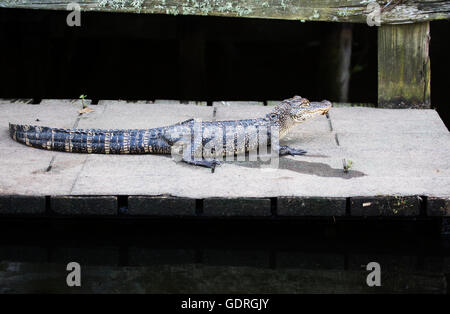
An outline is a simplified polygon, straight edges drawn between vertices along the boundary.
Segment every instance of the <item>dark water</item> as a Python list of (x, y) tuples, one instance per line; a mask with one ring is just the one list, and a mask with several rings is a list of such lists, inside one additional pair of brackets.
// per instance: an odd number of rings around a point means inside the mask
[[(137, 220), (104, 220), (12, 221), (3, 219), (0, 223), (0, 293), (29, 292), (73, 293), (84, 292), (109, 293), (113, 292), (132, 293), (368, 293), (448, 293), (448, 274), (450, 270), (450, 243), (440, 238), (436, 224), (429, 221), (404, 222), (314, 220), (306, 221), (244, 221), (222, 220), (209, 221)], [(74, 261), (81, 265), (82, 286), (69, 288), (66, 283), (66, 264)], [(381, 267), (381, 287), (368, 287), (366, 283), (367, 272), (366, 265), (370, 262), (378, 262)]]

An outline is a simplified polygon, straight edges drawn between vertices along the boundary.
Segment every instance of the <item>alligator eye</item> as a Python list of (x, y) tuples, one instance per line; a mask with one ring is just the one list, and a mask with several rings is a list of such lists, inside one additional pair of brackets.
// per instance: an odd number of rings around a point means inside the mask
[(276, 119), (277, 118), (277, 114), (273, 113), (271, 114), (270, 115), (271, 120), (272, 119)]

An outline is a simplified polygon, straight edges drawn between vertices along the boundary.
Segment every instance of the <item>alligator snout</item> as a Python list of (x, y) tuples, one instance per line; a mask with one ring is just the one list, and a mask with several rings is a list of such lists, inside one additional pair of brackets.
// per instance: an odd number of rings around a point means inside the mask
[(323, 115), (327, 114), (330, 109), (331, 109), (332, 105), (332, 103), (331, 102), (327, 100), (323, 100), (321, 103), (323, 107), (322, 110), (321, 114)]

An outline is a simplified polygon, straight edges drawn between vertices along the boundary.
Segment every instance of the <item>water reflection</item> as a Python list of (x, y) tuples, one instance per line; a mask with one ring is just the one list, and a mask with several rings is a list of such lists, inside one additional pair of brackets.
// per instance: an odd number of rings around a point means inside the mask
[[(304, 293), (407, 292), (446, 293), (447, 274), (450, 270), (450, 251), (448, 242), (442, 241), (432, 228), (427, 225), (412, 227), (411, 223), (397, 222), (388, 224), (339, 222), (335, 224), (320, 221), (312, 222), (267, 222), (261, 221), (245, 222), (198, 222), (186, 221), (182, 223), (166, 222), (103, 222), (94, 221), (78, 223), (9, 224), (2, 224), (0, 234), (0, 292), (74, 292), (65, 285), (67, 263), (75, 261), (82, 265), (83, 285), (77, 292), (89, 292), (106, 293), (112, 292), (197, 293)], [(382, 270), (382, 286), (376, 289), (366, 286), (366, 264), (372, 261), (380, 263)]]

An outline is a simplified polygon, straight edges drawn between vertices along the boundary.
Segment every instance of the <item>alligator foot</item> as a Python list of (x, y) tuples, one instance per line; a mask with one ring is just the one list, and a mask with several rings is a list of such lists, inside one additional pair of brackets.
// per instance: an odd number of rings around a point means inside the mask
[(307, 153), (307, 151), (300, 149), (291, 148), (288, 146), (280, 146), (279, 150), (279, 154), (280, 156), (287, 155), (295, 156), (296, 155), (303, 155)]
[(191, 165), (201, 166), (203, 167), (210, 168), (213, 173), (216, 166), (216, 165), (220, 165), (220, 162), (214, 159), (212, 160), (199, 160), (183, 159), (184, 162)]

